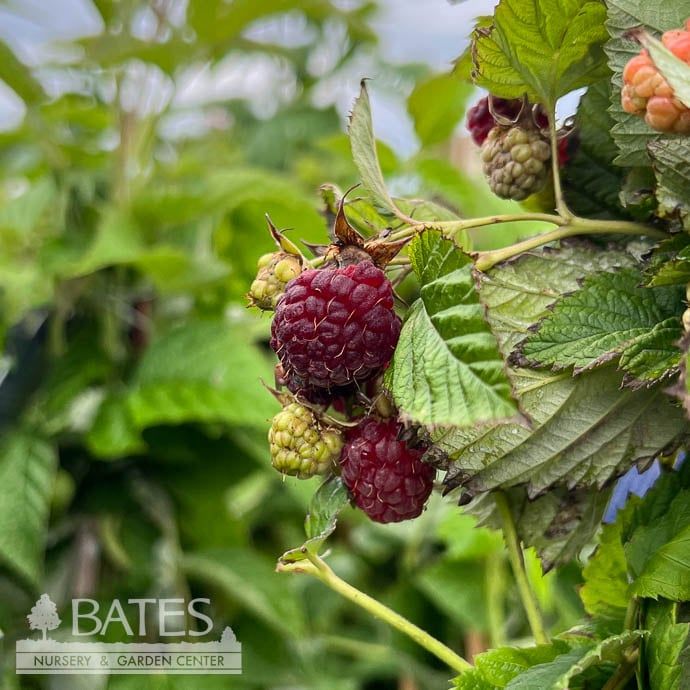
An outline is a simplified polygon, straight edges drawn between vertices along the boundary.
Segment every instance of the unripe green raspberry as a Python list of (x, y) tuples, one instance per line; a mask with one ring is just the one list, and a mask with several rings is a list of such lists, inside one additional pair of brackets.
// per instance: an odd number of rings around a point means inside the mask
[(491, 189), (498, 197), (520, 201), (541, 190), (548, 180), (549, 168), (548, 163), (551, 156), (549, 143), (538, 130), (519, 126), (510, 127), (496, 126), (490, 132), (481, 149), (483, 168)]
[(248, 295), (251, 304), (263, 310), (270, 311), (274, 309), (288, 282), (298, 276), (302, 270), (301, 261), (298, 256), (284, 252), (275, 252), (261, 256), (257, 264), (258, 270), (257, 275), (250, 288)]
[(282, 473), (304, 479), (328, 472), (336, 467), (343, 444), (343, 436), (339, 430), (322, 425), (310, 409), (296, 402), (289, 404), (274, 417), (268, 436), (273, 467)]

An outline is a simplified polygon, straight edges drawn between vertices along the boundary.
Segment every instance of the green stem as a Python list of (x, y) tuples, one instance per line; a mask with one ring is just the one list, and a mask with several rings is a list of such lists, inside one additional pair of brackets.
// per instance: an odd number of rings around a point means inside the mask
[(666, 233), (633, 222), (623, 221), (613, 221), (577, 218), (572, 218), (568, 224), (553, 230), (500, 249), (478, 253), (475, 264), (478, 270), (487, 271), (496, 264), (514, 257), (522, 253), (539, 247), (550, 242), (578, 235), (601, 234), (613, 233), (661, 238), (666, 237)]
[(499, 214), (483, 217), (450, 221), (434, 221), (414, 222), (408, 227), (392, 233), (386, 240), (391, 242), (411, 237), (424, 230), (438, 230), (449, 236), (461, 231), (496, 224), (511, 222), (526, 222), (533, 221), (548, 222), (560, 226), (566, 222), (557, 215), (542, 213), (517, 213), (515, 214)]
[(506, 496), (501, 492), (496, 492), (495, 498), (502, 524), (502, 528), (509, 558), (515, 578), (519, 593), (532, 633), (537, 644), (547, 644), (549, 640), (545, 632), (541, 615), (536, 597), (530, 586), (527, 575), (523, 555), (512, 514)]
[(574, 217), (565, 201), (562, 186), (560, 174), (560, 169), (558, 157), (558, 139), (556, 127), (555, 108), (552, 108), (549, 114), (549, 135), (551, 150), (551, 159), (554, 194), (556, 209), (560, 217), (567, 221)]
[(489, 634), (492, 647), (499, 647), (505, 644), (505, 626), (504, 605), (506, 585), (504, 567), (504, 556), (502, 552), (489, 554), (486, 559), (485, 566), (486, 595), (485, 599), (486, 604)]
[(606, 683), (601, 690), (621, 690), (626, 687), (627, 684), (634, 674), (639, 654), (639, 650), (635, 650), (624, 663), (620, 665), (614, 674)]
[(308, 561), (286, 562), (278, 561), (277, 572), (293, 572), (307, 574), (315, 577), (336, 592), (355, 604), (409, 637), (429, 652), (441, 660), (458, 673), (463, 673), (473, 668), (471, 664), (442, 643), (402, 616), (375, 599), (357, 589), (337, 576), (329, 566), (317, 555), (307, 553)]
[(632, 630), (636, 629), (637, 616), (638, 610), (638, 600), (635, 598), (631, 598), (628, 604), (625, 615), (623, 627), (624, 630)]

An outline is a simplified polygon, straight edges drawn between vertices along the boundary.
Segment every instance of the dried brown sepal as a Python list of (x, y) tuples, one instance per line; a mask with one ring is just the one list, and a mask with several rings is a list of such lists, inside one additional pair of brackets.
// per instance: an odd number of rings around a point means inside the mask
[(366, 240), (348, 221), (344, 210), (345, 199), (349, 189), (340, 200), (334, 224), (333, 232), (335, 239), (334, 244), (327, 254), (327, 258), (335, 260), (340, 266), (369, 259), (380, 268), (385, 267), (402, 249), (412, 238), (407, 238), (393, 242), (388, 242), (383, 239)]

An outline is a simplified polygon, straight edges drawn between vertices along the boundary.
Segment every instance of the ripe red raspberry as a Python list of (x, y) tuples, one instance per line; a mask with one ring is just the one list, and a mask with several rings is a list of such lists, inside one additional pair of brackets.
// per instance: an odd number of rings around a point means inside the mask
[[(621, 100), (623, 108), (626, 112), (643, 117), (649, 126), (658, 131), (671, 133), (690, 134), (690, 110), (676, 97), (672, 87), (656, 67), (647, 51), (643, 49), (640, 53), (632, 58), (627, 64), (623, 72), (623, 87), (621, 93)], [(663, 34), (662, 41), (666, 47), (680, 59), (690, 65), (690, 30), (671, 30)]]
[(271, 346), (280, 359), (286, 378), (298, 380), (302, 386), (310, 386), (330, 389), (352, 383), (367, 380), (390, 361), (399, 337), (401, 321), (394, 311), (393, 288), (383, 271), (367, 260), (342, 267), (307, 270), (288, 284), (284, 294), (278, 303), (272, 325)]
[[(490, 130), (498, 123), (489, 110), (489, 97), (484, 97), (468, 110), (467, 125), (474, 143), (481, 146), (487, 138)], [(504, 99), (496, 97), (492, 97), (494, 113), (507, 119), (515, 121), (520, 115), (523, 108), (523, 101), (519, 99)], [(558, 163), (562, 168), (569, 160), (574, 140), (569, 136), (559, 139), (558, 146)], [(546, 129), (548, 125), (548, 118), (543, 108), (539, 105), (534, 114), (534, 124), (541, 129)], [(528, 103), (526, 107), (531, 109), (532, 105)]]
[(433, 467), (420, 460), (426, 449), (413, 448), (398, 438), (403, 426), (394, 419), (382, 420), (368, 416), (357, 426), (347, 431), (345, 444), (340, 457), (341, 476), (357, 507), (364, 511), (372, 520), (383, 523), (397, 522), (414, 518), (420, 515), (432, 490), (435, 471)]

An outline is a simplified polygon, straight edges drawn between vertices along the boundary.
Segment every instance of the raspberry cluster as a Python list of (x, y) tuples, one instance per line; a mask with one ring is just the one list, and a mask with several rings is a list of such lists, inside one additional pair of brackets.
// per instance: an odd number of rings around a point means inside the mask
[[(623, 86), (621, 94), (622, 106), (626, 112), (642, 117), (649, 126), (657, 131), (669, 133), (690, 134), (690, 110), (676, 97), (673, 89), (654, 64), (647, 50), (643, 50), (628, 62), (623, 73)], [(662, 37), (663, 44), (679, 59), (690, 65), (690, 19), (684, 29), (674, 30), (665, 32)]]
[[(487, 96), (482, 98), (467, 111), (467, 126), (473, 141), (476, 145), (482, 147), (493, 127), (502, 124), (506, 127), (506, 122), (516, 123), (526, 111), (530, 111), (533, 126), (540, 130), (546, 130), (548, 126), (548, 117), (542, 106), (524, 102), (520, 99), (505, 99), (494, 96)], [(558, 161), (560, 168), (567, 164), (577, 143), (577, 138), (571, 130), (561, 132), (562, 135), (558, 142)], [(494, 115), (505, 120), (503, 122), (497, 121)], [(488, 105), (491, 99), (491, 107)]]
[(268, 435), (272, 465), (281, 473), (302, 479), (339, 472), (353, 502), (374, 521), (395, 522), (419, 516), (431, 491), (436, 470), (421, 460), (426, 449), (406, 441), (395, 409), (381, 388), (382, 373), (392, 358), (401, 331), (401, 321), (395, 312), (393, 287), (382, 268), (400, 249), (377, 241), (364, 241), (346, 221), (341, 203), (335, 226), (336, 243), (323, 249), (327, 258), (323, 268), (303, 270), (303, 261), (284, 237), (269, 223), (272, 235), (280, 247), (289, 249), (260, 258), (258, 274), (249, 291), (250, 303), (263, 309), (274, 311), (270, 343), (280, 362), (276, 367), (276, 385), (288, 393), (273, 391), (283, 407), (273, 420)]

